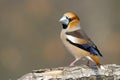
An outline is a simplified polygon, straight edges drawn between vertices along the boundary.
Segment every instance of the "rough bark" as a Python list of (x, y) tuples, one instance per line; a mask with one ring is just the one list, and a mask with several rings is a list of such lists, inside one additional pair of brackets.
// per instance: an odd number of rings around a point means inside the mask
[(80, 66), (69, 67), (65, 67), (51, 68), (37, 70), (33, 70), (32, 72), (25, 75), (18, 79), (19, 80), (120, 80), (120, 65), (112, 64), (106, 64), (108, 65), (103, 65), (105, 69), (101, 69), (96, 67), (96, 66), (89, 67), (84, 65)]

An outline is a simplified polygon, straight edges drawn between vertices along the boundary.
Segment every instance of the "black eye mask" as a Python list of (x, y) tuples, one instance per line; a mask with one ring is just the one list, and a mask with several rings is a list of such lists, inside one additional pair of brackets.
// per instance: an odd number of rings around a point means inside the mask
[(68, 18), (69, 22), (70, 22), (75, 19), (73, 18)]
[(65, 29), (66, 29), (68, 25), (64, 24), (62, 24), (64, 30)]

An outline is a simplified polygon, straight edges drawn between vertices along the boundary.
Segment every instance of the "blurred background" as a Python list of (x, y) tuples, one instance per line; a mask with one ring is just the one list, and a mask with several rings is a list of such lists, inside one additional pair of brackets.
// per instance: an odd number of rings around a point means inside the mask
[[(120, 10), (120, 0), (0, 0), (0, 80), (15, 80), (25, 74), (37, 69), (44, 68), (57, 67), (68, 66), (70, 62), (74, 60), (74, 57), (66, 50), (61, 41), (59, 37), (62, 28), (60, 23), (58, 22), (59, 20), (65, 12), (72, 11), (77, 13), (81, 20), (81, 25), (86, 32), (92, 39), (96, 44), (101, 51), (103, 53), (104, 57), (102, 60), (103, 64), (120, 64)], [(79, 61), (80, 64), (84, 61)]]

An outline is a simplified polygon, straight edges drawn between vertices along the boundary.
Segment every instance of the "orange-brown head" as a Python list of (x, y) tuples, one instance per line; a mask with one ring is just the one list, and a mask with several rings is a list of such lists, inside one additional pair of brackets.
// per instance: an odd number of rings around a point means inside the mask
[(74, 31), (80, 28), (80, 24), (79, 26), (80, 22), (80, 20), (78, 16), (76, 16), (78, 15), (73, 12), (67, 12), (67, 14), (66, 12), (60, 20), (61, 24), (62, 22), (63, 28), (64, 29), (65, 29), (69, 32), (70, 31)]

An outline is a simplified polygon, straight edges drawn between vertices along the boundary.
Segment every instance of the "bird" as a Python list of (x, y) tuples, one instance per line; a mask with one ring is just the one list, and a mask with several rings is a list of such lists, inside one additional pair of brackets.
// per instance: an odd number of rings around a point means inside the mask
[(68, 50), (75, 58), (75, 60), (69, 64), (71, 65), (69, 66), (75, 66), (75, 63), (79, 60), (84, 57), (88, 59), (88, 60), (93, 62), (96, 63), (99, 68), (104, 69), (104, 68), (101, 63), (100, 58), (100, 57), (104, 57), (103, 56), (102, 54), (94, 43), (88, 36), (85, 32), (80, 25), (80, 19), (77, 15), (76, 13), (72, 12), (65, 12), (67, 13), (63, 14), (62, 19), (61, 17), (59, 21), (62, 25), (62, 29), (61, 32), (60, 37), (63, 43)]

